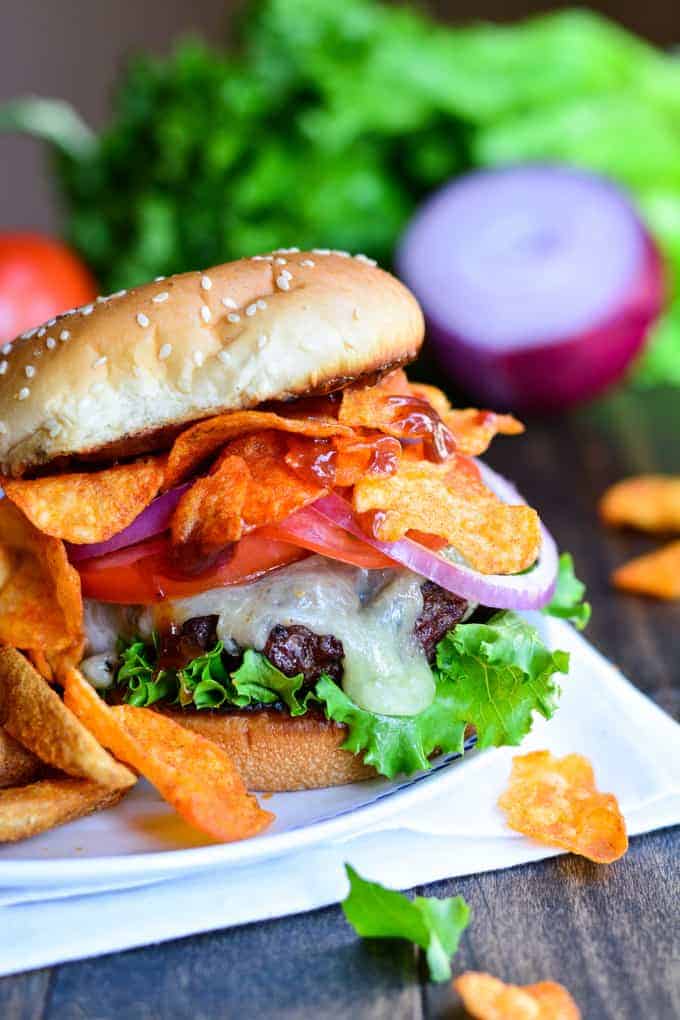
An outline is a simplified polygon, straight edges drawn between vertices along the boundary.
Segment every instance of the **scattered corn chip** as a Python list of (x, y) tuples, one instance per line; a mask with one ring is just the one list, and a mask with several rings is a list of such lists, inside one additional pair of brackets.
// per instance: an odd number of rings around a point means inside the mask
[(600, 515), (606, 524), (616, 526), (627, 526), (654, 533), (680, 531), (680, 476), (641, 475), (625, 479), (611, 486), (604, 494), (599, 505)]
[(92, 782), (70, 778), (42, 779), (29, 785), (0, 790), (0, 843), (22, 840), (85, 816), (95, 811), (112, 806), (122, 798), (125, 790), (99, 787)]
[(84, 544), (106, 541), (126, 528), (149, 504), (161, 488), (164, 476), (164, 457), (152, 457), (98, 471), (48, 476), (32, 480), (4, 480), (3, 484), (6, 494), (42, 533), (68, 542)]
[(190, 543), (198, 561), (223, 548), (228, 544), (241, 538), (243, 531), (242, 511), (252, 477), (245, 461), (240, 457), (229, 455), (222, 459), (217, 469), (209, 475), (196, 481), (182, 497), (174, 512), (171, 523), (171, 535), (174, 546)]
[(57, 694), (21, 654), (13, 648), (0, 649), (0, 724), (4, 730), (35, 754), (44, 762), (74, 777), (90, 780), (100, 786), (112, 788), (123, 788), (134, 784), (135, 776), (103, 749), (89, 731), (65, 705)]
[(449, 466), (403, 460), (396, 474), (386, 478), (364, 478), (356, 484), (353, 494), (354, 509), (360, 513), (378, 511), (374, 518), (373, 529), (377, 538), (386, 541), (399, 540), (411, 529), (443, 537), (477, 570), (483, 573), (509, 574), (521, 571), (535, 562), (540, 548), (540, 528), (537, 513), (527, 506), (511, 506), (500, 502), (494, 494), (467, 472), (456, 470), (450, 471)]
[(478, 1020), (580, 1020), (581, 1014), (569, 992), (559, 983), (547, 981), (525, 986), (509, 985), (486, 973), (466, 972), (453, 981), (454, 987), (462, 999), (467, 1013)]
[(428, 401), (411, 394), (392, 393), (379, 386), (369, 387), (351, 387), (343, 391), (338, 420), (343, 424), (356, 428), (374, 429), (399, 439), (422, 440), (427, 454), (432, 460), (444, 461), (455, 451), (455, 440), (435, 409)]
[(332, 419), (307, 418), (303, 419), (289, 418), (272, 412), (254, 411), (238, 411), (224, 414), (199, 422), (186, 430), (175, 440), (168, 459), (165, 486), (169, 488), (186, 478), (189, 474), (221, 449), (226, 443), (243, 435), (264, 430), (275, 430), (321, 438), (337, 435), (351, 435), (351, 430)]
[(453, 434), (458, 452), (468, 456), (479, 456), (487, 450), (496, 434), (513, 435), (524, 433), (524, 425), (510, 414), (498, 414), (492, 411), (468, 408), (451, 410), (442, 416), (445, 424)]
[(45, 767), (39, 758), (25, 748), (0, 727), (0, 789), (7, 787), (22, 785), (37, 778)]
[(269, 825), (273, 816), (261, 808), (254, 797), (248, 794), (229, 756), (213, 743), (155, 712), (127, 705), (111, 708), (105, 704), (77, 670), (70, 669), (65, 676), (65, 701), (100, 742), (146, 777), (187, 821), (219, 841), (231, 841), (255, 835)]
[(638, 557), (617, 568), (612, 575), (612, 580), (615, 587), (625, 591), (671, 600), (680, 598), (680, 539), (649, 553)]
[(575, 753), (558, 760), (548, 751), (537, 751), (514, 757), (509, 785), (499, 800), (499, 805), (505, 813), (509, 827), (550, 846), (560, 847), (599, 863), (611, 863), (624, 855), (628, 845), (625, 822), (615, 797), (611, 794), (603, 794), (596, 789), (593, 770), (588, 760)]
[(8, 645), (24, 649), (35, 649), (50, 653), (63, 652), (77, 644), (82, 634), (82, 603), (79, 576), (69, 562), (62, 542), (39, 532), (11, 501), (3, 498), (0, 502), (0, 645)]

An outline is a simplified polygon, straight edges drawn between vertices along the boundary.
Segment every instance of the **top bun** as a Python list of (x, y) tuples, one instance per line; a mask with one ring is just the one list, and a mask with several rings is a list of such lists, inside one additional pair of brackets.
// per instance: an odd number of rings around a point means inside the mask
[(273, 254), (235, 261), (208, 270), (177, 275), (115, 294), (51, 320), (0, 349), (0, 470), (15, 478), (62, 457), (104, 459), (144, 452), (167, 445), (178, 426), (225, 411), (251, 408), (263, 402), (338, 390), (353, 381), (408, 362), (416, 356), (423, 340), (423, 319), (417, 302), (404, 286), (365, 257), (319, 249), (308, 252), (282, 248)]

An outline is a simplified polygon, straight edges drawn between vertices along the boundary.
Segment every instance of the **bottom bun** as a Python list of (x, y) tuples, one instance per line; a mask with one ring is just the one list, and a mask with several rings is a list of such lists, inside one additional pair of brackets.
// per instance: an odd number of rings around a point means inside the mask
[(314, 713), (294, 718), (281, 712), (266, 709), (249, 712), (161, 708), (156, 709), (180, 724), (217, 744), (232, 758), (247, 788), (252, 791), (279, 792), (329, 787), (375, 777), (377, 771), (363, 763), (361, 757), (340, 748), (347, 735), (347, 728)]

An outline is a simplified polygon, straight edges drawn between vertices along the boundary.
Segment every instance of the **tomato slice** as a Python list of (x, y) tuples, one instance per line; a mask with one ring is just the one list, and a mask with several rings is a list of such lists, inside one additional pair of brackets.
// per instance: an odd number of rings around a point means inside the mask
[(181, 577), (170, 563), (168, 536), (158, 536), (110, 554), (81, 561), (76, 566), (79, 571), (84, 595), (104, 602), (123, 604), (144, 604), (193, 595), (209, 589), (247, 582), (277, 568), (293, 563), (313, 552), (341, 562), (367, 569), (379, 569), (395, 566), (395, 562), (336, 525), (303, 508), (279, 524), (262, 527), (243, 537), (236, 545), (231, 559), (196, 576)]
[(105, 602), (129, 605), (151, 603), (170, 598), (187, 597), (209, 589), (241, 583), (252, 580), (272, 570), (300, 560), (309, 554), (303, 549), (291, 544), (260, 537), (256, 531), (237, 542), (232, 558), (194, 577), (179, 577), (172, 569), (169, 559), (169, 542), (166, 537), (154, 538), (109, 555), (86, 560), (76, 566), (80, 574), (84, 596)]
[(341, 562), (368, 569), (379, 569), (395, 566), (395, 562), (380, 552), (333, 523), (325, 520), (308, 508), (302, 508), (280, 523), (259, 528), (256, 533), (261, 536), (280, 542), (286, 542)]

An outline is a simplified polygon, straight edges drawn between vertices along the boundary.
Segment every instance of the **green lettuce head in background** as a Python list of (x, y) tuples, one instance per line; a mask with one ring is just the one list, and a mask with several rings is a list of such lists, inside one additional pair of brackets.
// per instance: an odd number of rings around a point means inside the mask
[(65, 234), (94, 270), (104, 288), (114, 290), (160, 275), (204, 266), (282, 245), (325, 245), (366, 252), (389, 266), (396, 241), (417, 203), (435, 186), (470, 168), (531, 160), (563, 161), (607, 174), (631, 191), (666, 256), (671, 300), (637, 373), (642, 382), (680, 382), (680, 59), (662, 53), (596, 14), (582, 10), (546, 15), (508, 27), (481, 24), (460, 28), (435, 25), (420, 13), (361, 0), (263, 0), (250, 6), (240, 20), (233, 49), (216, 51), (196, 41), (184, 42), (164, 60), (140, 55), (129, 64), (118, 87), (109, 124), (95, 136), (65, 103), (20, 99), (0, 109), (0, 128), (27, 130), (52, 142), (57, 152), (55, 167), (66, 213)]

